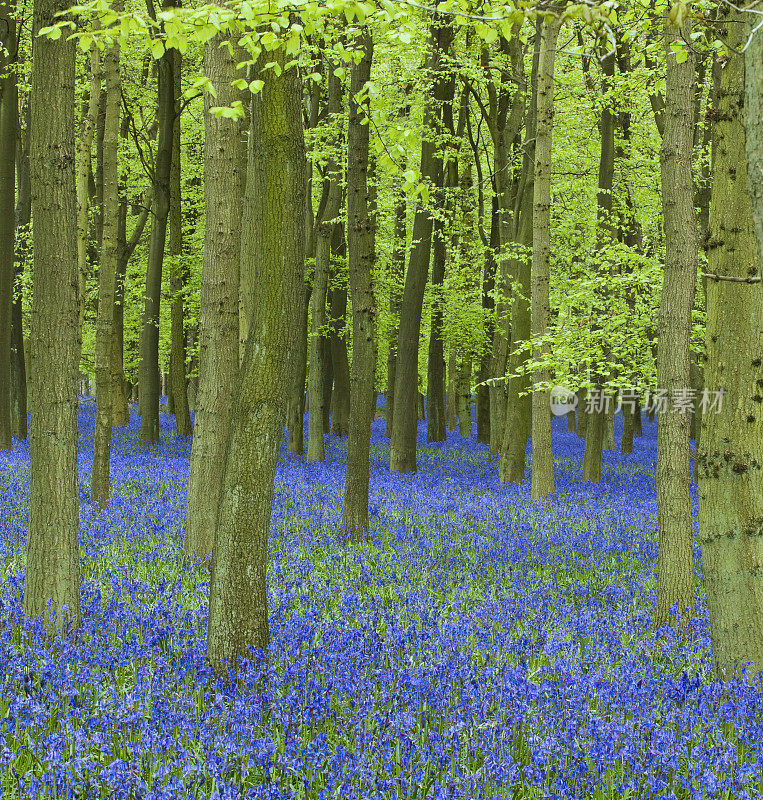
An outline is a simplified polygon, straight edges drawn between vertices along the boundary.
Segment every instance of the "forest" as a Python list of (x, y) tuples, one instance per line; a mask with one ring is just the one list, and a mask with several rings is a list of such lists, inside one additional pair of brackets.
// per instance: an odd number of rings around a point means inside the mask
[(754, 800), (763, 794), (763, 4), (760, 0), (235, 0), (218, 5), (194, 0), (0, 0), (0, 798), (353, 800)]

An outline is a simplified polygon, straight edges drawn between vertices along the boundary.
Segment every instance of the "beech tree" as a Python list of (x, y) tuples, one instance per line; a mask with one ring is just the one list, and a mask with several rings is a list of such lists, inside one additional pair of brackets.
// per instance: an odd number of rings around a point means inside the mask
[[(679, 26), (666, 15), (665, 28), (665, 55), (667, 68), (663, 140), (660, 154), (666, 255), (659, 316), (657, 374), (658, 385), (672, 394), (691, 385), (689, 364), (690, 352), (691, 318), (697, 274), (698, 251), (694, 202), (694, 184), (691, 173), (694, 126), (694, 94), (695, 64), (693, 52), (687, 48), (673, 52), (673, 43), (691, 40), (691, 24), (686, 20)], [(674, 605), (680, 619), (692, 608), (694, 597), (693, 562), (693, 532), (690, 491), (689, 415), (683, 413), (661, 413), (658, 418), (656, 482), (659, 538), (657, 572), (657, 605), (654, 621), (656, 627), (669, 621)]]
[[(241, 272), (250, 272), (257, 291), (253, 298), (244, 355), (231, 408), (214, 539), (209, 601), (208, 656), (218, 670), (251, 656), (251, 647), (267, 652), (269, 644), (267, 593), (267, 553), (276, 464), (285, 421), (287, 398), (293, 366), (291, 359), (300, 321), (293, 308), (303, 290), (306, 189), (306, 161), (301, 102), (302, 85), (296, 68), (284, 69), (286, 54), (282, 48), (259, 57), (254, 69), (262, 81), (261, 93), (253, 97), (246, 186), (247, 210), (241, 225)], [(261, 68), (271, 61), (279, 65), (281, 74)]]
[[(760, 279), (761, 272), (753, 221), (753, 208), (747, 188), (747, 165), (744, 120), (745, 56), (740, 52), (747, 36), (744, 13), (731, 9), (724, 19), (729, 59), (721, 74), (710, 217), (708, 263), (705, 385), (723, 393), (720, 409), (709, 409), (703, 414), (698, 459), (699, 522), (704, 584), (706, 590), (715, 665), (720, 676), (733, 674), (750, 662), (752, 674), (763, 670), (763, 614), (760, 565), (763, 554), (763, 419), (761, 412), (763, 377), (763, 293), (753, 280)], [(729, 324), (732, 320), (746, 320), (745, 325)]]
[(215, 100), (208, 91), (205, 97), (205, 153), (204, 176), (206, 217), (200, 312), (200, 373), (188, 492), (184, 550), (187, 555), (204, 557), (212, 555), (231, 409), (239, 367), (239, 276), (241, 249), (241, 204), (246, 182), (246, 151), (236, 119), (211, 113), (212, 107), (226, 108), (242, 98), (232, 84), (236, 76), (237, 57), (228, 37), (220, 33), (205, 45), (204, 71), (218, 95)]
[(49, 631), (80, 625), (79, 525), (79, 502), (77, 457), (79, 328), (78, 324), (75, 157), (75, 42), (64, 37), (54, 40), (38, 35), (39, 31), (53, 24), (69, 5), (59, 0), (35, 0), (33, 20), (33, 56), (31, 80), (31, 194), (33, 222), (33, 284), (30, 339), (31, 457), (29, 519), (23, 610), (28, 619), (42, 617)]

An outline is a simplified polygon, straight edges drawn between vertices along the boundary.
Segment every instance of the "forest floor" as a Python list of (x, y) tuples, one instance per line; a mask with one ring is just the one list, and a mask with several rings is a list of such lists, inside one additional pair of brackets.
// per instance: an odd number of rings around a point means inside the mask
[(89, 504), (94, 405), (82, 401), (80, 463), (83, 625), (63, 643), (48, 643), (38, 630), (30, 640), (20, 634), (29, 469), (28, 444), (0, 456), (0, 790), (2, 798), (72, 797), (95, 798), (522, 798), (756, 798), (763, 794), (763, 710), (759, 685), (712, 682), (706, 606), (697, 579), (698, 615), (681, 640), (651, 633), (656, 553), (655, 426), (646, 422), (632, 454), (604, 453), (602, 484), (581, 484), (582, 440), (567, 432), (564, 418), (553, 422), (557, 493), (549, 503), (531, 503), (528, 483), (503, 487), (497, 480), (497, 463), (484, 446), (451, 433), (443, 445), (427, 446), (421, 424), (418, 474), (390, 474), (383, 419), (373, 423), (371, 490), (373, 542), (348, 548), (338, 541), (346, 441), (328, 438), (326, 463), (311, 465), (283, 450), (276, 480), (269, 572), (272, 651), (267, 681), (248, 673), (236, 687), (214, 679), (205, 660), (208, 571), (181, 561), (190, 440), (175, 436), (165, 415), (159, 451), (140, 452), (136, 424), (116, 431), (112, 500), (103, 512)]

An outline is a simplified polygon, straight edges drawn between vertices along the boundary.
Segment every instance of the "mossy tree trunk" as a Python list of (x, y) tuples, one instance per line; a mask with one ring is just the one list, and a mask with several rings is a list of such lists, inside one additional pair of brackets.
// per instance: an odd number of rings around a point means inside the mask
[[(253, 299), (244, 355), (233, 399), (223, 469), (212, 562), (207, 653), (216, 670), (223, 671), (252, 656), (250, 648), (268, 651), (267, 558), (275, 473), (286, 414), (286, 404), (293, 377), (293, 354), (298, 341), (299, 315), (293, 312), (304, 289), (305, 228), (307, 168), (301, 104), (302, 86), (296, 68), (283, 69), (286, 56), (281, 49), (262, 55), (255, 64), (254, 77), (265, 81), (261, 94), (253, 96), (246, 191), (247, 198), (241, 232), (241, 272), (251, 271), (251, 284), (258, 287)], [(271, 69), (262, 71), (265, 62), (275, 61), (283, 70), (279, 76)]]
[(219, 34), (204, 46), (204, 71), (217, 92), (217, 98), (205, 94), (205, 144), (204, 183), (206, 218), (201, 287), (199, 333), (200, 364), (195, 428), (190, 461), (184, 552), (187, 556), (205, 558), (212, 555), (231, 410), (239, 367), (239, 276), (241, 252), (241, 210), (246, 178), (242, 151), (244, 147), (238, 121), (209, 114), (210, 107), (217, 105), (229, 106), (241, 96), (231, 85), (237, 74), (235, 67), (239, 59), (226, 47), (227, 39)]
[(55, 41), (37, 35), (40, 29), (54, 24), (69, 5), (59, 0), (35, 0), (33, 16), (33, 58), (31, 78), (31, 147), (30, 152), (33, 229), (33, 284), (30, 339), (31, 454), (29, 520), (23, 607), (26, 619), (43, 617), (50, 632), (80, 625), (80, 585), (78, 540), (79, 506), (77, 451), (78, 413), (77, 381), (79, 359), (77, 229), (74, 116), (76, 43), (64, 36)]
[[(522, 172), (515, 211), (515, 239), (530, 251), (515, 258), (513, 270), (518, 286), (511, 299), (511, 352), (509, 356), (509, 374), (519, 371), (528, 359), (528, 351), (522, 347), (531, 337), (531, 271), (533, 236), (534, 173), (535, 167), (535, 140), (537, 124), (537, 97), (541, 39), (540, 30), (536, 28), (536, 43), (534, 47), (531, 81), (531, 96), (525, 135)], [(530, 384), (529, 375), (522, 374), (508, 379), (507, 398), (503, 438), (500, 444), (499, 479), (503, 482), (524, 482), (528, 431), (531, 421), (530, 409), (531, 397), (528, 391)]]
[(368, 108), (360, 105), (356, 99), (370, 79), (373, 45), (370, 31), (366, 26), (360, 33), (357, 44), (364, 54), (359, 63), (353, 66), (350, 84), (350, 105), (347, 140), (348, 156), (347, 181), (347, 240), (348, 266), (353, 318), (353, 353), (350, 376), (350, 410), (346, 476), (344, 492), (343, 523), (346, 537), (351, 540), (365, 539), (368, 535), (368, 504), (370, 465), (370, 426), (373, 418), (375, 357), (374, 341), (375, 307), (372, 276), (375, 232), (371, 213), (368, 182), (369, 140)]
[[(708, 272), (739, 279), (708, 281), (707, 307), (705, 385), (709, 391), (724, 391), (720, 411), (708, 407), (703, 415), (699, 452), (699, 518), (703, 576), (707, 599), (712, 647), (717, 672), (722, 678), (740, 670), (743, 662), (750, 662), (752, 675), (763, 669), (763, 429), (763, 292), (760, 286), (744, 282), (748, 278), (760, 278), (761, 272), (753, 221), (753, 210), (748, 192), (744, 118), (745, 56), (739, 53), (747, 37), (745, 12), (731, 11), (725, 37), (733, 51), (721, 77), (708, 250)], [(729, 324), (742, 319), (746, 324)]]
[[(672, 394), (690, 385), (690, 354), (691, 320), (697, 274), (698, 248), (693, 179), (691, 170), (694, 127), (694, 107), (695, 59), (692, 50), (686, 51), (686, 60), (680, 63), (671, 48), (675, 41), (690, 41), (691, 25), (687, 22), (679, 29), (665, 17), (666, 88), (663, 141), (660, 154), (662, 199), (665, 234), (665, 262), (658, 328), (657, 385)], [(658, 419), (656, 479), (658, 528), (657, 598), (654, 622), (656, 628), (669, 622), (681, 623), (694, 604), (693, 560), (693, 526), (690, 492), (690, 464), (689, 415), (685, 413), (660, 413)]]

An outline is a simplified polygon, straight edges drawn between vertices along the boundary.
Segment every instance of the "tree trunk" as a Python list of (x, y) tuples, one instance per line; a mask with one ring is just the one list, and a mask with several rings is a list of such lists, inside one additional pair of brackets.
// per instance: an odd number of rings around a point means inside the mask
[(451, 348), (447, 369), (448, 386), (447, 391), (447, 426), (449, 430), (456, 430), (458, 427), (458, 402), (457, 398), (458, 392), (457, 383), (458, 361), (458, 354), (455, 343)]
[(635, 416), (633, 411), (625, 405), (623, 405), (623, 430), (621, 442), (621, 453), (632, 453), (633, 449), (634, 423)]
[[(532, 338), (545, 336), (550, 316), (549, 284), (550, 280), (551, 165), (554, 106), (554, 69), (557, 41), (561, 24), (561, 16), (554, 16), (543, 22), (538, 79), (537, 122), (534, 185), (533, 220), (532, 293)], [(554, 493), (554, 479), (551, 434), (549, 391), (537, 385), (547, 383), (550, 376), (547, 368), (535, 372), (532, 400), (532, 465), (531, 496), (534, 501)], [(548, 345), (537, 345), (533, 345), (533, 357), (537, 362), (547, 355)]]
[(602, 447), (603, 450), (614, 450), (616, 446), (614, 430), (614, 421), (615, 415), (614, 411), (615, 407), (615, 399), (612, 395), (610, 401), (605, 418), (605, 424), (604, 437)]
[(402, 288), (404, 280), (406, 247), (406, 220), (407, 211), (405, 191), (401, 189), (397, 194), (394, 211), (393, 241), (394, 241), (391, 263), (390, 286), (390, 313), (392, 317), (387, 368), (387, 389), (385, 423), (385, 435), (390, 439), (392, 434), (394, 414), (394, 391), (396, 376), (397, 353), (398, 343), (398, 330), (401, 307)]
[(14, 8), (6, 1), (0, 3), (0, 42), (4, 48), (0, 56), (0, 449), (12, 449), (11, 379), (12, 315), (15, 275), (15, 215), (14, 211), (16, 150), (18, 118), (18, 94), (15, 64), (17, 45), (16, 25)]
[(28, 101), (25, 109), (26, 123), (24, 130), (18, 141), (16, 166), (17, 172), (16, 236), (15, 291), (12, 309), (11, 326), (11, 400), (12, 432), (18, 439), (27, 440), (27, 378), (25, 348), (23, 334), (22, 280), (26, 265), (30, 263), (31, 209), (31, 194), (29, 152), (30, 132), (29, 107)]
[[(721, 408), (704, 408), (699, 453), (699, 517), (704, 585), (706, 590), (713, 653), (718, 677), (726, 678), (741, 670), (742, 663), (751, 661), (751, 676), (763, 669), (763, 513), (763, 292), (758, 285), (726, 280), (708, 281), (705, 384), (710, 392), (724, 391)], [(761, 276), (750, 197), (748, 193), (743, 116), (746, 57), (739, 53), (747, 38), (745, 11), (730, 12), (726, 40), (732, 50), (721, 77), (719, 112), (716, 124), (716, 149), (711, 207), (708, 269), (710, 273), (743, 279)], [(743, 319), (746, 324), (729, 324)]]
[(76, 172), (77, 212), (77, 249), (79, 293), (79, 326), (81, 339), (84, 323), (87, 281), (90, 270), (88, 260), (88, 254), (90, 235), (89, 206), (89, 180), (92, 168), (92, 147), (98, 119), (102, 87), (101, 56), (97, 46), (93, 43), (90, 48), (90, 73), (89, 96), (87, 111), (82, 121), (77, 157)]
[(39, 29), (55, 24), (58, 14), (69, 7), (58, 0), (35, 0), (33, 24), (33, 57), (31, 78), (31, 164), (33, 232), (33, 286), (30, 341), (31, 452), (29, 526), (22, 612), (27, 619), (43, 617), (49, 634), (80, 626), (80, 587), (78, 539), (79, 507), (77, 449), (78, 413), (77, 385), (79, 350), (77, 284), (77, 207), (75, 169), (75, 42), (62, 35), (57, 41), (38, 36)]
[(471, 437), (472, 433), (471, 396), (471, 384), (472, 362), (471, 353), (465, 352), (462, 356), (459, 366), (458, 379), (458, 421), (459, 435), (463, 437)]
[[(418, 389), (418, 354), (422, 306), (428, 275), (432, 237), (433, 218), (431, 210), (419, 200), (414, 219), (411, 248), (401, 308), (394, 394), (395, 410), (390, 448), (390, 470), (402, 472), (416, 472), (417, 397)], [(454, 28), (437, 15), (429, 28), (429, 50), (426, 61), (427, 72), (432, 76), (432, 86), (425, 105), (421, 157), (421, 174), (435, 186), (439, 186), (442, 179), (442, 159), (437, 156), (435, 142), (431, 139), (439, 130), (439, 110), (447, 85), (447, 54), (454, 36)]]
[[(693, 181), (691, 172), (693, 137), (693, 104), (695, 65), (693, 50), (686, 50), (686, 61), (680, 64), (670, 47), (674, 41), (690, 41), (691, 25), (686, 21), (680, 30), (665, 18), (666, 83), (665, 125), (661, 151), (661, 181), (665, 236), (665, 264), (659, 318), (657, 384), (671, 396), (685, 387), (690, 387), (690, 350), (691, 320), (697, 271), (698, 249)], [(689, 418), (686, 413), (661, 413), (658, 420), (656, 476), (658, 527), (657, 597), (654, 624), (656, 628), (670, 622), (682, 624), (694, 603), (693, 560), (693, 527), (690, 492), (690, 461)]]
[[(522, 482), (525, 478), (525, 469), (528, 429), (531, 425), (531, 396), (528, 392), (531, 378), (526, 373), (509, 378), (503, 438), (500, 444), (499, 479), (503, 482)], [(531, 97), (525, 136), (522, 171), (515, 212), (515, 239), (532, 253), (535, 155), (537, 121), (538, 83), (541, 37), (536, 35), (531, 76)], [(519, 372), (528, 360), (528, 351), (520, 348), (531, 338), (531, 312), (529, 299), (532, 291), (531, 280), (532, 255), (519, 254), (513, 261), (512, 271), (518, 284), (518, 291), (513, 293), (511, 301), (511, 353), (509, 357), (509, 372)]]
[(295, 360), (287, 412), (288, 444), (289, 450), (296, 455), (304, 455), (304, 421), (306, 384), (307, 376), (307, 362), (309, 307), (311, 288), (303, 278), (304, 284), (299, 311), (300, 324), (298, 332), (298, 337), (295, 347)]
[(103, 62), (106, 91), (106, 100), (103, 145), (103, 222), (100, 255), (97, 324), (95, 346), (96, 413), (94, 433), (93, 464), (91, 478), (91, 501), (105, 508), (108, 501), (110, 484), (110, 461), (112, 430), (113, 390), (113, 326), (115, 302), (115, 285), (118, 267), (119, 166), (118, 162), (121, 104), (120, 47), (116, 43), (105, 52)]
[[(427, 442), (440, 442), (446, 439), (446, 389), (443, 332), (443, 287), (447, 254), (446, 225), (453, 220), (452, 193), (447, 192), (457, 186), (459, 179), (456, 153), (451, 150), (450, 160), (441, 171), (442, 183), (440, 187), (435, 187), (434, 205), (439, 212), (433, 224), (431, 262), (433, 301), (431, 314), (427, 369), (427, 404), (429, 412), (427, 420)], [(442, 103), (439, 113), (443, 130), (451, 135), (450, 148), (458, 147), (453, 121), (453, 103), (455, 91), (455, 72), (445, 81)]]
[[(763, 264), (763, 39), (760, 28), (756, 29), (761, 19), (758, 8), (758, 13), (748, 13), (750, 33), (754, 32), (747, 47), (745, 59), (745, 100), (744, 107), (746, 134), (746, 149), (748, 176), (748, 189), (751, 200), (753, 219), (758, 247), (759, 260)], [(759, 288), (763, 289), (763, 280)]]
[[(251, 285), (258, 287), (253, 299), (246, 346), (232, 406), (225, 454), (212, 562), (207, 653), (216, 671), (224, 671), (253, 656), (249, 648), (268, 651), (269, 639), (266, 569), (276, 465), (285, 421), (286, 401), (293, 379), (293, 359), (300, 321), (299, 305), (304, 287), (305, 228), (307, 169), (301, 105), (302, 87), (296, 68), (283, 69), (286, 57), (283, 49), (261, 54), (253, 72), (265, 82), (261, 94), (253, 96), (246, 195), (241, 233), (241, 272), (252, 271)], [(266, 62), (275, 61), (283, 71), (261, 70)]]
[[(582, 473), (582, 481), (587, 482), (598, 483), (601, 479), (601, 459), (604, 434), (604, 429), (606, 422), (606, 411), (594, 408), (588, 412), (583, 411), (583, 417), (585, 421), (585, 446)], [(596, 391), (601, 392), (600, 386)]]
[(238, 121), (211, 115), (208, 110), (215, 105), (230, 106), (241, 94), (230, 85), (237, 74), (235, 67), (239, 59), (225, 46), (229, 39), (221, 34), (209, 41), (204, 49), (204, 71), (217, 92), (217, 98), (205, 93), (205, 138), (204, 185), (206, 218), (200, 304), (199, 337), (199, 383), (189, 473), (184, 551), (187, 556), (205, 558), (212, 554), (225, 461), (225, 451), (232, 405), (239, 368), (239, 267), (242, 245), (241, 209), (246, 177), (242, 155), (243, 144)]
[(362, 28), (357, 44), (363, 52), (362, 60), (352, 68), (350, 87), (350, 105), (347, 140), (348, 154), (347, 181), (347, 238), (348, 266), (353, 318), (353, 353), (350, 377), (350, 412), (343, 514), (345, 534), (349, 540), (360, 540), (368, 537), (368, 503), (370, 464), (370, 426), (373, 416), (375, 357), (374, 342), (375, 307), (372, 277), (375, 232), (369, 206), (368, 172), (369, 140), (368, 109), (361, 108), (356, 98), (370, 79), (373, 50), (373, 42), (368, 28)]
[[(324, 432), (328, 432), (326, 423), (329, 412), (331, 385), (331, 371), (329, 367), (331, 356), (331, 341), (327, 331), (327, 301), (328, 283), (331, 271), (331, 249), (334, 230), (341, 207), (342, 193), (340, 167), (332, 151), (326, 165), (323, 189), (326, 199), (315, 225), (316, 241), (315, 266), (311, 304), (310, 352), (308, 378), (308, 461), (323, 461), (325, 457), (324, 444)], [(341, 113), (342, 93), (341, 81), (332, 72), (328, 79), (328, 115), (334, 120)]]
[[(331, 322), (331, 359), (334, 382), (332, 398), (332, 408), (331, 433), (338, 436), (347, 436), (349, 431), (350, 395), (350, 369), (346, 342), (340, 331), (345, 328), (347, 304), (347, 289), (343, 286), (336, 286), (329, 293), (329, 303)], [(335, 258), (345, 258), (346, 249), (343, 223), (335, 226), (332, 250)]]
[(188, 268), (183, 259), (181, 176), (181, 120), (180, 116), (181, 74), (182, 56), (175, 50), (174, 79), (175, 116), (173, 128), (173, 138), (170, 180), (169, 241), (170, 256), (172, 256), (170, 274), (171, 316), (171, 341), (170, 376), (168, 396), (172, 396), (177, 435), (189, 436), (192, 431), (187, 394), (186, 378), (185, 319), (185, 300), (189, 279)]
[[(127, 267), (131, 256), (141, 239), (147, 223), (153, 198), (153, 191), (149, 189), (144, 196), (142, 209), (129, 240), (126, 237), (128, 201), (126, 197), (125, 175), (121, 175), (121, 196), (118, 218), (118, 265), (115, 286), (115, 301), (112, 342), (113, 351), (112, 356), (113, 399), (112, 404), (112, 422), (114, 426), (124, 426), (130, 423), (128, 400), (131, 388), (124, 375), (124, 316), (125, 286), (127, 274)], [(121, 138), (126, 138), (128, 132), (126, 124), (122, 124)]]
[(157, 150), (154, 174), (154, 203), (147, 265), (145, 299), (141, 335), (140, 390), (140, 409), (141, 419), (139, 440), (144, 447), (159, 443), (159, 398), (160, 394), (158, 352), (162, 274), (167, 226), (170, 206), (170, 182), (173, 146), (175, 109), (175, 54), (170, 48), (156, 62), (158, 81), (158, 117)]
[[(615, 137), (616, 117), (609, 100), (602, 109), (599, 127), (601, 140), (598, 179), (597, 204), (597, 248), (604, 250), (616, 239), (616, 229), (612, 213), (615, 152)], [(600, 408), (593, 409), (589, 417), (589, 429), (586, 437), (583, 470), (583, 481), (599, 482), (601, 473), (601, 450), (614, 448), (613, 416), (608, 399)], [(608, 345), (604, 342), (602, 363), (595, 364), (594, 393), (604, 398), (605, 392), (604, 388), (609, 351)], [(602, 57), (602, 89), (608, 93), (613, 87), (615, 66), (614, 53), (608, 53)], [(593, 309), (594, 317), (606, 314), (607, 284), (605, 279), (595, 290), (601, 304)], [(599, 46), (607, 51), (611, 46), (607, 40)], [(595, 416), (603, 417), (592, 425)], [(590, 452), (593, 447), (599, 452)]]

